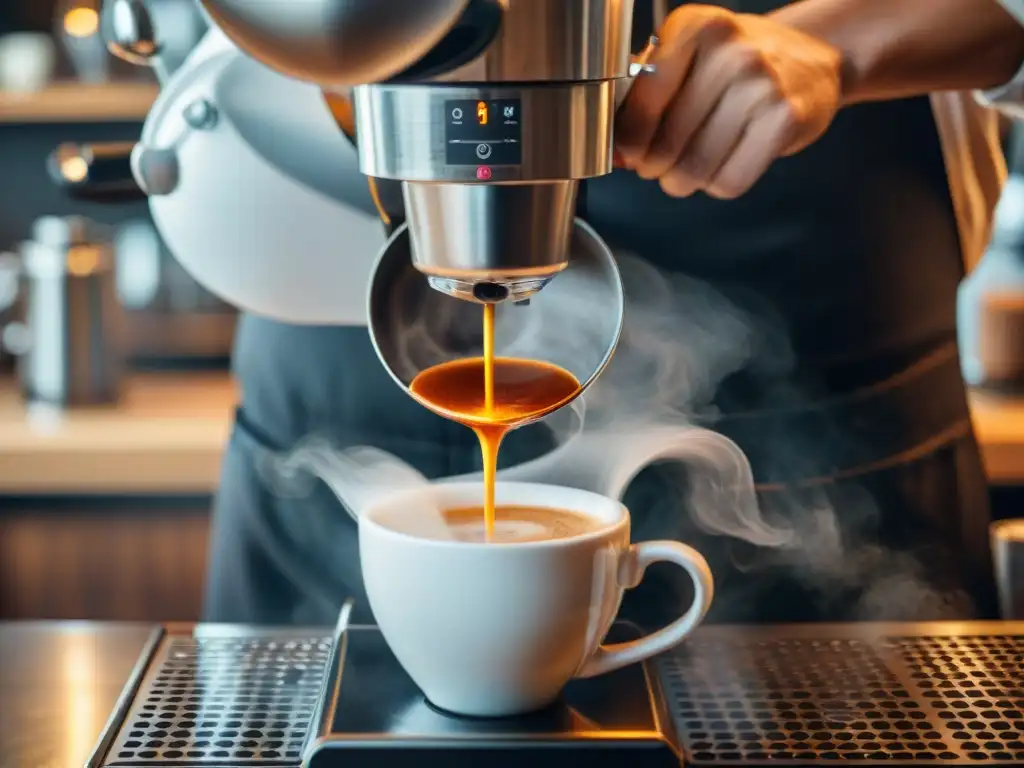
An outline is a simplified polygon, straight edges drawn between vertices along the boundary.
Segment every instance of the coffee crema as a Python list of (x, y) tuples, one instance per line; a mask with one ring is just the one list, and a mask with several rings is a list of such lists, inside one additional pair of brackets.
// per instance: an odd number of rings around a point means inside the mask
[(566, 539), (598, 531), (604, 526), (601, 521), (581, 513), (563, 509), (513, 505), (502, 505), (495, 508), (493, 530), (489, 532), (482, 506), (472, 506), (452, 508), (441, 511), (444, 525), (435, 529), (433, 538), (471, 543), (492, 543), (507, 544), (530, 543)]

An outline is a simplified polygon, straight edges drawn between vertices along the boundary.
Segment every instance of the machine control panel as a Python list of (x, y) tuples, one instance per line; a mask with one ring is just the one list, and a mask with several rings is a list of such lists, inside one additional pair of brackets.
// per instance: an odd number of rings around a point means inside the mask
[(444, 105), (446, 116), (445, 123), (446, 161), (447, 165), (470, 166), (487, 166), (518, 165), (522, 163), (522, 105), (520, 99), (481, 100), (459, 99), (446, 101)]

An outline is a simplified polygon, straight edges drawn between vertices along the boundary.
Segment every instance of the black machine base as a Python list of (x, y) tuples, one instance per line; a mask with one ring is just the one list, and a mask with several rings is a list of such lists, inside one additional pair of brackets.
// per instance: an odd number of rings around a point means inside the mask
[[(600, 678), (572, 683), (556, 707), (527, 717), (501, 720), (464, 719), (434, 709), (403, 673), (376, 628), (350, 627), (338, 637), (306, 630), (204, 625), (167, 630), (148, 644), (88, 768), (171, 765), (181, 768), (352, 768), (566, 766), (578, 763), (593, 768), (627, 763), (638, 768), (679, 766), (882, 765), (1024, 765), (1024, 623), (953, 622), (937, 624), (866, 624), (759, 627), (703, 627), (674, 654)], [(620, 625), (617, 640), (635, 631)]]
[[(354, 627), (346, 633), (336, 655), (333, 691), (329, 692), (320, 734), (307, 751), (308, 768), (421, 768), (435, 763), (450, 768), (502, 768), (527, 765), (531, 768), (562, 768), (571, 763), (594, 768), (620, 768), (626, 762), (641, 768), (679, 768), (682, 759), (655, 669), (641, 664), (602, 677), (569, 683), (562, 700), (548, 710), (521, 717), (496, 719), (464, 718), (434, 708), (405, 673), (375, 628)], [(618, 625), (613, 640), (631, 639), (639, 634), (625, 625)]]

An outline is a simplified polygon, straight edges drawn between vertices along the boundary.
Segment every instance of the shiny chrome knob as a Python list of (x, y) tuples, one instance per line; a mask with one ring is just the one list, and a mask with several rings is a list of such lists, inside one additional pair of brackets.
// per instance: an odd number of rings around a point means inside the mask
[(386, 80), (418, 62), (456, 25), (471, 0), (258, 0), (200, 0), (210, 18), (238, 47), (265, 65), (289, 76), (326, 86), (341, 86), (379, 82)]
[(103, 7), (104, 25), (106, 31), (108, 50), (115, 56), (132, 64), (153, 68), (161, 81), (165, 79), (160, 56), (161, 50), (150, 11), (143, 0), (107, 0)]

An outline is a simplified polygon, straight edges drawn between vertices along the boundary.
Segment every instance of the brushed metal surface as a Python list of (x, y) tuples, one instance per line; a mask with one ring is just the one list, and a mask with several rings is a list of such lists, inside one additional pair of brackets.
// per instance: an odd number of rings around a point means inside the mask
[(413, 265), (426, 275), (464, 283), (467, 295), (455, 294), (472, 300), (475, 283), (497, 283), (506, 287), (512, 295), (494, 298), (520, 300), (529, 296), (566, 267), (573, 225), (577, 183), (572, 180), (542, 184), (518, 185), (482, 185), (405, 183), (403, 188)]
[(446, 102), (451, 100), (496, 101), (517, 99), (521, 102), (522, 160), (518, 165), (491, 166), (490, 183), (581, 179), (604, 175), (612, 171), (612, 136), (615, 107), (615, 90), (613, 80), (587, 83), (553, 83), (536, 86), (361, 86), (353, 89), (360, 169), (369, 176), (407, 181), (467, 182), (479, 184), (475, 166), (448, 165), (446, 161)]
[(159, 630), (149, 625), (66, 622), (0, 622), (0, 765), (4, 768), (81, 768), (87, 764), (142, 654)]
[(515, 0), (508, 3), (497, 36), (481, 57), (451, 72), (438, 75), (437, 80), (451, 82), (595, 81), (627, 77), (629, 66), (634, 0)]

